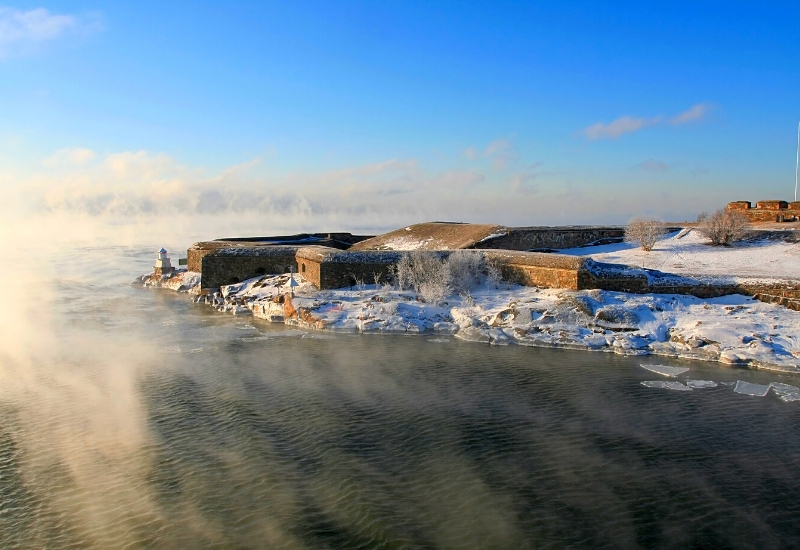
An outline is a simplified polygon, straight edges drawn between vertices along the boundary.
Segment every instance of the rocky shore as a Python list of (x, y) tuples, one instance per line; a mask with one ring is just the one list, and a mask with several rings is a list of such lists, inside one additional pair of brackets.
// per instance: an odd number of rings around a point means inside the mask
[(485, 284), (468, 294), (450, 297), (440, 305), (425, 303), (412, 291), (400, 291), (388, 286), (362, 284), (348, 289), (318, 291), (298, 274), (292, 275), (298, 286), (288, 287), (289, 275), (269, 275), (222, 287), (220, 291), (206, 296), (199, 295), (200, 274), (180, 270), (169, 277), (141, 276), (135, 282), (150, 287), (159, 287), (194, 294), (193, 301), (234, 315), (247, 315), (308, 330), (418, 334), (444, 334), (468, 341), (490, 344), (564, 348), (611, 352), (628, 355), (655, 355), (718, 362), (731, 366), (800, 373), (800, 313), (740, 295), (706, 299), (674, 294), (634, 294), (597, 290), (573, 291), (527, 287), (503, 283), (494, 286)]

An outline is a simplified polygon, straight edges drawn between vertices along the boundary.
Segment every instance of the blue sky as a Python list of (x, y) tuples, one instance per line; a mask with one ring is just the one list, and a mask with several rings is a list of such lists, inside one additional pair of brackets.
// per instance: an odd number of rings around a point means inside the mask
[(0, 9), (0, 184), (19, 193), (26, 207), (46, 211), (73, 210), (92, 216), (259, 213), (304, 221), (318, 216), (337, 226), (387, 225), (437, 219), (525, 224), (621, 222), (642, 213), (680, 221), (739, 199), (792, 198), (800, 99), (800, 8), (797, 3), (597, 2), (257, 2), (234, 5), (179, 2), (19, 2)]

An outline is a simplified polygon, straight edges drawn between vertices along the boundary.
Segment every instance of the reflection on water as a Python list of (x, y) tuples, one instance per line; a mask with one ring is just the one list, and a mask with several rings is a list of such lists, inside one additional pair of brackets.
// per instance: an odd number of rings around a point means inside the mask
[[(90, 253), (116, 257), (116, 267), (87, 280), (69, 274), (56, 277), (40, 318), (34, 317), (41, 345), (4, 349), (0, 371), (0, 538), (3, 548), (304, 548), (751, 547), (800, 547), (800, 407), (774, 398), (742, 397), (725, 385), (684, 393), (642, 387), (654, 375), (637, 366), (641, 361), (606, 354), (478, 345), (443, 338), (339, 335), (313, 338), (250, 318), (226, 317), (171, 293), (136, 289), (125, 283), (151, 263), (149, 251), (104, 249)], [(695, 379), (762, 383), (798, 380), (766, 373), (727, 370), (715, 365), (683, 363)]]

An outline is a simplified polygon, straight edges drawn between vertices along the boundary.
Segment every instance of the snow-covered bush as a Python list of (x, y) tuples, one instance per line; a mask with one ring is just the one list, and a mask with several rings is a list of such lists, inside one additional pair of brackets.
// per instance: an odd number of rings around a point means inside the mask
[(413, 272), (414, 268), (411, 254), (403, 254), (397, 264), (393, 265), (393, 277), (396, 287), (400, 290), (408, 289), (413, 287)]
[(442, 303), (446, 297), (454, 293), (463, 294), (481, 283), (489, 267), (484, 254), (478, 251), (466, 251), (458, 250), (443, 258), (441, 254), (435, 252), (417, 251), (404, 254), (394, 268), (395, 283), (399, 289), (414, 289), (424, 301), (436, 304)]
[(638, 217), (631, 220), (627, 225), (625, 229), (625, 241), (631, 243), (638, 244), (644, 251), (650, 251), (661, 236), (665, 234), (666, 230), (665, 224), (659, 220), (650, 218)]
[(450, 291), (453, 293), (462, 294), (481, 284), (487, 266), (487, 262), (485, 256), (482, 252), (474, 251), (458, 250), (451, 253), (447, 260), (447, 265), (450, 276)]
[(727, 246), (734, 242), (742, 239), (746, 237), (748, 232), (747, 229), (749, 221), (745, 215), (739, 212), (727, 210), (723, 208), (716, 211), (705, 219), (698, 227), (699, 232), (709, 239), (712, 245), (719, 246)]
[(486, 261), (486, 280), (488, 285), (496, 289), (499, 288), (499, 285), (502, 280), (502, 274), (500, 269), (495, 263), (491, 261)]

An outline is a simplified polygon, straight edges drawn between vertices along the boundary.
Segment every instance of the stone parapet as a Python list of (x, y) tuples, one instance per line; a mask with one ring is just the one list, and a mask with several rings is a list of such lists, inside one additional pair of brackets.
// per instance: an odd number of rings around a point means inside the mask
[(349, 287), (362, 283), (387, 282), (393, 266), (399, 261), (402, 253), (393, 251), (355, 251), (351, 250), (343, 251), (321, 246), (311, 246), (298, 249), (296, 257), (298, 271), (304, 278), (320, 289), (327, 289)]
[(297, 271), (295, 256), (299, 246), (279, 246), (245, 247), (235, 247), (221, 248), (208, 252), (202, 257), (201, 266), (201, 289), (208, 289), (217, 288), (224, 285), (237, 283), (247, 279), (261, 275)]
[(571, 226), (553, 227), (541, 226), (532, 227), (507, 228), (503, 234), (493, 236), (475, 244), (472, 248), (481, 249), (498, 249), (523, 251), (541, 249), (558, 249), (573, 248), (583, 246), (600, 241), (624, 238), (625, 230), (624, 226)]

